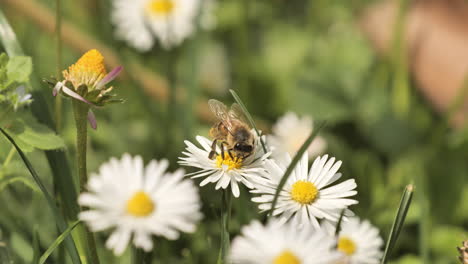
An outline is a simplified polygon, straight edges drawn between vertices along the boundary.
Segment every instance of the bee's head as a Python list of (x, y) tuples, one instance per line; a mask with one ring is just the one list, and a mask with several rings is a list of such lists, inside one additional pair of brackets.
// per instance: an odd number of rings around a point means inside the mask
[(252, 152), (253, 148), (253, 146), (248, 144), (242, 143), (236, 143), (234, 147), (234, 151), (235, 150), (239, 152), (249, 153)]

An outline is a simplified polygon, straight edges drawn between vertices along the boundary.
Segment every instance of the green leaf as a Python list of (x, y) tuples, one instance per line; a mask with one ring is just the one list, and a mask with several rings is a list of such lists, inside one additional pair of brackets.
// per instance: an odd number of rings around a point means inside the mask
[(400, 204), (398, 208), (397, 214), (394, 221), (387, 241), (383, 257), (382, 256), (381, 264), (386, 264), (389, 254), (395, 245), (401, 231), (408, 211), (411, 204), (412, 198), (414, 191), (414, 187), (411, 183), (410, 185), (406, 186), (405, 190), (402, 196)]
[(15, 252), (17, 256), (21, 257), (22, 260), (26, 262), (31, 262), (33, 258), (33, 250), (30, 243), (23, 237), (17, 233), (13, 233), (10, 239), (10, 245), (11, 249)]
[[(67, 228), (66, 222), (56, 205), (54, 200), (46, 188), (41, 179), (37, 174), (32, 165), (27, 158), (23, 152), (18, 146), (12, 138), (12, 137), (7, 134), (1, 127), (0, 132), (6, 137), (15, 148), (22, 159), (24, 163), (45, 197), (47, 202), (53, 213), (58, 227), (61, 232), (65, 232)], [(76, 246), (74, 242), (71, 238), (67, 238), (65, 242), (65, 246), (67, 247), (69, 254), (74, 264), (82, 264), (78, 254)]]
[(24, 113), (20, 115), (19, 114), (19, 118), (13, 122), (7, 130), (12, 134), (14, 138), (32, 147), (44, 150), (50, 150), (62, 148), (65, 148), (65, 144), (62, 138), (57, 135), (54, 131), (36, 121), (31, 115)]
[(20, 176), (16, 175), (14, 176), (10, 176), (4, 177), (0, 179), (0, 192), (2, 192), (8, 185), (19, 182), (24, 184), (24, 185), (28, 187), (32, 190), (36, 192), (40, 193), (40, 191), (33, 181), (31, 179), (24, 176)]
[(8, 57), (7, 54), (3, 53), (1, 53), (0, 56), (0, 68), (6, 68), (7, 66), (8, 61)]
[(14, 56), (16, 57), (11, 57), (7, 65), (7, 74), (9, 83), (13, 82), (24, 83), (29, 81), (29, 76), (31, 75), (32, 71), (32, 62), (30, 57), (24, 56)]
[(316, 127), (298, 151), (292, 160), (281, 179), (275, 192), (271, 207), (269, 214), (269, 218), (273, 216), (274, 209), (276, 205), (280, 191), (282, 190), (290, 175), (300, 160), (307, 149), (318, 134), (321, 129), (322, 129), (326, 122), (323, 121)]
[(80, 220), (77, 220), (68, 227), (51, 245), (41, 257), (40, 256), (39, 264), (44, 264), (47, 259), (53, 252), (63, 241), (63, 240), (69, 236), (71, 232), (80, 222)]

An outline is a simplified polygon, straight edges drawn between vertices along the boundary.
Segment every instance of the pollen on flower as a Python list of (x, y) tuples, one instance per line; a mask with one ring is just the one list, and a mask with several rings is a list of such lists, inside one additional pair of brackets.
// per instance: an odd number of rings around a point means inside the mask
[(133, 216), (138, 217), (144, 217), (149, 215), (154, 211), (155, 207), (155, 205), (151, 199), (146, 193), (142, 191), (138, 191), (128, 200), (127, 205), (127, 213), (128, 213)]
[(148, 13), (155, 15), (166, 15), (170, 13), (174, 8), (174, 4), (173, 0), (153, 0), (147, 4), (147, 9)]
[(216, 158), (216, 165), (218, 168), (222, 168), (223, 167), (228, 169), (226, 170), (238, 169), (242, 167), (242, 158), (232, 157), (235, 159), (232, 159), (230, 155), (226, 154), (225, 154), (223, 159), (222, 155), (218, 155)]
[(75, 88), (83, 84), (92, 87), (106, 75), (106, 71), (104, 63), (104, 58), (102, 54), (96, 49), (92, 49), (87, 52), (74, 64), (69, 67), (68, 70), (63, 71), (63, 75), (65, 79), (69, 81), (73, 84)]
[(318, 194), (318, 190), (314, 184), (312, 182), (299, 180), (292, 185), (291, 196), (291, 198), (297, 202), (304, 205), (306, 204), (310, 204), (316, 199)]
[(73, 65), (69, 67), (69, 70), (70, 74), (74, 74), (74, 73), (86, 71), (91, 72), (98, 74), (106, 74), (106, 70), (104, 64), (104, 58), (102, 54), (97, 50), (96, 49), (92, 49), (87, 52)]
[(349, 256), (353, 254), (356, 250), (356, 244), (350, 239), (346, 237), (340, 237), (337, 245), (337, 249), (345, 254)]
[(291, 251), (287, 250), (284, 251), (274, 259), (273, 264), (301, 264), (301, 262)]

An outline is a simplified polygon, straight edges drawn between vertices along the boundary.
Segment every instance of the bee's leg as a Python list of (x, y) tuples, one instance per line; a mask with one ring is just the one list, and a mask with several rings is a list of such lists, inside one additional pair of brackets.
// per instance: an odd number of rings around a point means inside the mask
[(208, 159), (214, 159), (214, 158), (216, 154), (216, 149), (217, 139), (214, 139), (211, 146), (211, 150), (208, 157), (210, 158)]
[(225, 155), (225, 150), (227, 151), (231, 158), (232, 160), (232, 156), (230, 152), (230, 149), (227, 149), (226, 145), (227, 147), (228, 143), (225, 141), (222, 141), (221, 144), (221, 154), (224, 161)]
[(227, 151), (230, 157), (233, 161), (237, 162), (238, 157), (233, 158), (235, 157), (232, 155), (232, 149), (233, 148), (227, 150)]
[(225, 158), (225, 154), (224, 147), (225, 149), (224, 144), (227, 142), (222, 142), (220, 146), (221, 148), (221, 154), (223, 161)]

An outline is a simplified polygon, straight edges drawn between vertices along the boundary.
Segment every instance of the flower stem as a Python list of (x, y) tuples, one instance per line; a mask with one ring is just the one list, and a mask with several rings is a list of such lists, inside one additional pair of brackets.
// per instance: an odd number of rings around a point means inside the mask
[(231, 203), (232, 197), (229, 190), (224, 189), (222, 196), (221, 219), (221, 245), (217, 262), (219, 264), (227, 263), (226, 259), (230, 246), (229, 223), (231, 215)]
[(13, 157), (13, 156), (15, 153), (16, 152), (14, 147), (11, 147), (11, 148), (4, 162), (3, 163), (2, 168), (3, 168), (7, 167), (9, 163)]
[[(81, 101), (76, 100), (72, 100), (76, 127), (77, 132), (76, 145), (77, 150), (76, 151), (78, 171), (79, 181), (79, 187), (80, 193), (84, 191), (87, 180), (87, 159), (86, 161), (87, 153), (87, 114), (89, 110), (89, 106)], [(87, 228), (85, 228), (87, 244), (88, 250), (89, 248), (90, 262), (92, 264), (99, 264), (99, 258), (98, 258), (96, 246), (93, 235)]]
[[(62, 61), (62, 53), (61, 30), (61, 0), (56, 0), (56, 17), (55, 24), (56, 42), (57, 40), (56, 47), (56, 53), (57, 79), (60, 79), (62, 66), (61, 67)], [(57, 96), (55, 100), (55, 107), (56, 127), (56, 131), (59, 132), (61, 128), (62, 124), (62, 98), (61, 96)]]
[(135, 246), (133, 246), (132, 249), (132, 264), (151, 264), (152, 262), (152, 253), (145, 252), (143, 249), (138, 248)]
[(143, 254), (142, 250), (135, 247), (133, 247), (132, 254), (132, 263), (135, 264), (141, 264), (143, 261)]

